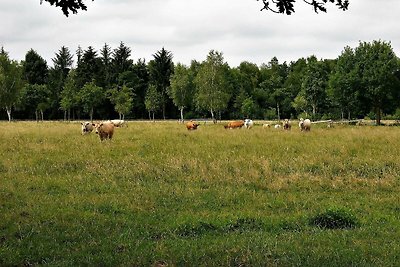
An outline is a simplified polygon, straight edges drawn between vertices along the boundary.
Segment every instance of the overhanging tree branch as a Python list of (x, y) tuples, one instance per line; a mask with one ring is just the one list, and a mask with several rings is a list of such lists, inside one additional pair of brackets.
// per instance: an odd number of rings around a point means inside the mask
[[(288, 15), (290, 15), (295, 12), (294, 5), (295, 1), (297, 0), (260, 0), (263, 2), (263, 7), (260, 11), (266, 10), (271, 11), (275, 13), (285, 13)], [(326, 14), (327, 10), (325, 6), (328, 3), (333, 3), (340, 9), (344, 11), (348, 9), (349, 4), (349, 0), (323, 0), (319, 1), (313, 0), (310, 1), (304, 0), (302, 1), (310, 5), (314, 8), (314, 12), (318, 13), (320, 11), (325, 12)], [(276, 6), (277, 10), (273, 9), (270, 4), (272, 4)]]
[[(64, 15), (68, 17), (68, 16), (71, 11), (74, 15), (75, 14), (80, 10), (87, 10), (87, 6), (82, 2), (85, 0), (44, 0), (45, 1), (50, 3), (50, 5), (54, 5), (57, 7), (61, 7), (62, 11), (64, 14)], [(41, 5), (43, 2), (43, 0), (39, 0)], [(91, 0), (93, 1), (95, 0)]]

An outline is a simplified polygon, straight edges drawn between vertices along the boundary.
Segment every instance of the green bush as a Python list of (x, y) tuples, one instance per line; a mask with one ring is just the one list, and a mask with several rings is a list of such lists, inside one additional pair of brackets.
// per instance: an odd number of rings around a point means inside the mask
[(325, 212), (318, 214), (310, 219), (310, 225), (328, 229), (334, 229), (355, 228), (359, 224), (357, 219), (350, 210), (339, 208), (328, 208)]

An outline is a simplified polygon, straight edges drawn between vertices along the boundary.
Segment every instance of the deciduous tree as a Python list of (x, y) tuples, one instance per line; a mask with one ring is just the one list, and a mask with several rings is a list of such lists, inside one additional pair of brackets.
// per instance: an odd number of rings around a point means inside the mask
[(391, 101), (394, 95), (396, 87), (399, 81), (395, 74), (398, 71), (399, 67), (398, 59), (393, 51), (390, 43), (379, 41), (374, 41), (371, 43), (365, 42), (361, 42), (355, 50), (355, 57), (357, 62), (356, 66), (358, 74), (361, 80), (361, 88), (363, 89), (360, 93), (365, 95), (368, 99), (375, 112), (377, 125), (379, 125), (381, 120), (381, 115), (382, 109), (386, 107), (387, 103)]
[(120, 88), (116, 87), (112, 89), (109, 90), (109, 96), (108, 96), (112, 104), (114, 105), (115, 111), (119, 113), (119, 119), (124, 119), (125, 115), (129, 113), (132, 109), (133, 105), (133, 99), (134, 95), (132, 91), (132, 88), (128, 88), (125, 84)]
[(157, 111), (160, 109), (160, 101), (161, 97), (159, 92), (157, 90), (156, 86), (152, 84), (148, 87), (145, 98), (145, 106), (146, 108), (149, 113), (149, 119), (154, 121), (155, 113)]
[(172, 99), (175, 106), (177, 106), (180, 111), (180, 119), (182, 123), (184, 120), (184, 109), (190, 105), (193, 100), (193, 86), (191, 82), (190, 71), (185, 65), (178, 63), (175, 67), (174, 73), (171, 78), (171, 83), (169, 93)]
[(197, 87), (197, 93), (195, 97), (198, 108), (208, 110), (211, 114), (213, 121), (216, 122), (216, 112), (225, 110), (226, 109), (231, 96), (229, 93), (229, 85), (226, 79), (226, 73), (229, 69), (228, 63), (224, 62), (223, 54), (217, 51), (211, 50), (208, 55), (206, 60), (202, 64), (195, 79), (196, 89)]
[(19, 95), (20, 90), (23, 86), (22, 77), (22, 67), (15, 61), (10, 60), (7, 54), (2, 47), (0, 54), (0, 108), (4, 108), (6, 111), (8, 116), (8, 120), (11, 121), (12, 117), (11, 115), (13, 106), (17, 103)]
[(94, 109), (100, 105), (103, 101), (105, 98), (105, 94), (102, 88), (96, 85), (94, 81), (85, 84), (83, 87), (79, 92), (79, 99), (82, 106), (85, 112), (89, 114), (91, 122), (93, 119)]

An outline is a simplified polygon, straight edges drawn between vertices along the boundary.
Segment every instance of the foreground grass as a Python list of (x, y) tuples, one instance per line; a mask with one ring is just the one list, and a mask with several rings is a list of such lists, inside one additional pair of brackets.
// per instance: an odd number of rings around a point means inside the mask
[[(286, 132), (256, 127), (250, 130), (224, 130), (222, 125), (201, 125), (198, 131), (189, 132), (180, 124), (169, 122), (156, 123), (132, 122), (128, 128), (117, 129), (113, 141), (101, 143), (96, 135), (80, 136), (80, 123), (49, 122), (45, 123), (24, 122), (12, 123), (1, 122), (0, 130), (0, 265), (33, 265), (44, 264), (61, 266), (82, 265), (117, 265), (150, 266), (161, 260), (172, 266), (396, 266), (400, 261), (400, 127), (337, 127), (333, 129), (317, 128), (306, 134), (294, 130)], [(359, 223), (354, 228), (330, 230), (310, 225), (310, 218), (332, 208), (344, 209), (356, 217)]]

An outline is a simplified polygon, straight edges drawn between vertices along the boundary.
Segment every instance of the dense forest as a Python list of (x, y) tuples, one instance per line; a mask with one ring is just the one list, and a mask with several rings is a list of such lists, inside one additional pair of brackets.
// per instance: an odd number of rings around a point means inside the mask
[(211, 50), (203, 62), (193, 61), (188, 65), (173, 62), (173, 53), (163, 48), (155, 53), (149, 62), (142, 58), (134, 62), (131, 58), (133, 51), (122, 42), (115, 50), (106, 44), (98, 50), (90, 46), (84, 50), (80, 46), (74, 53), (64, 46), (54, 54), (51, 67), (33, 48), (27, 52), (23, 61), (19, 62), (11, 59), (3, 47), (0, 51), (0, 109), (0, 120), (70, 120), (123, 118), (128, 119), (186, 119), (197, 118), (230, 119), (250, 118), (257, 119), (276, 119), (306, 117), (313, 119), (348, 119), (369, 117), (380, 123), (381, 118), (400, 119), (400, 60), (395, 54), (389, 42), (380, 41), (360, 42), (356, 48), (346, 47), (336, 59), (319, 59), (315, 56), (301, 58), (296, 61), (280, 63), (276, 56), (260, 66), (249, 62), (242, 62), (238, 67), (230, 67), (224, 59), (222, 52)]

